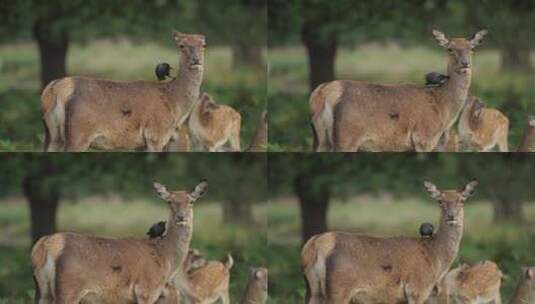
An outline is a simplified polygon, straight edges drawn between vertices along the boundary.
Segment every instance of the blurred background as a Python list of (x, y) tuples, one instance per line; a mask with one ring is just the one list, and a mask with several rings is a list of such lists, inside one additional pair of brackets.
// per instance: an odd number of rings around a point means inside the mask
[(424, 222), (431, 222), (438, 230), (440, 211), (437, 203), (429, 197), (423, 186), (423, 180), (429, 180), (442, 190), (460, 189), (470, 180), (474, 178), (480, 182), (474, 194), (465, 204), (464, 233), (459, 253), (454, 263), (472, 263), (488, 259), (496, 262), (504, 274), (501, 292), (505, 303), (509, 300), (520, 275), (520, 266), (535, 265), (535, 190), (533, 186), (533, 173), (535, 169), (535, 157), (528, 154), (500, 154), (496, 153), (468, 154), (389, 153), (321, 154), (270, 153), (268, 157), (270, 201), (267, 210), (269, 251), (278, 253), (268, 256), (270, 267), (270, 295), (274, 296), (275, 303), (303, 303), (305, 291), (301, 262), (301, 247), (313, 235), (327, 231), (347, 231), (380, 236), (406, 236), (419, 237), (418, 228)]
[(482, 46), (475, 49), (471, 93), (479, 97), (489, 106), (501, 110), (510, 120), (510, 147), (517, 148), (528, 114), (535, 114), (535, 38), (535, 26), (532, 21), (535, 17), (535, 1), (515, 0), (408, 0), (404, 1), (388, 0), (355, 1), (347, 0), (270, 0), (268, 13), (269, 27), (269, 108), (271, 121), (270, 136), (270, 150), (275, 151), (312, 151), (312, 132), (309, 124), (308, 109), (308, 98), (311, 91), (321, 83), (337, 79), (347, 79), (383, 83), (399, 83), (408, 82), (424, 84), (424, 75), (430, 71), (445, 72), (447, 61), (447, 52), (435, 42), (430, 33), (435, 26), (450, 37), (469, 37), (484, 26), (490, 30)]
[(204, 80), (201, 90), (211, 94), (218, 103), (232, 105), (242, 116), (242, 143), (249, 142), (261, 112), (266, 106), (266, 62), (265, 54), (267, 31), (266, 0), (195, 1), (191, 0), (127, 0), (105, 1), (59, 0), (43, 1), (22, 0), (18, 1), (0, 1), (0, 102), (0, 151), (41, 150), (44, 134), (40, 113), (40, 92), (49, 81), (68, 75), (80, 75), (118, 80), (156, 80), (154, 69), (159, 62), (167, 62), (173, 67), (172, 74), (177, 71), (179, 54), (171, 35), (173, 29), (188, 33), (203, 33), (207, 40)]
[(206, 195), (194, 205), (194, 231), (191, 247), (196, 248), (209, 259), (224, 259), (229, 251), (235, 259), (231, 273), (230, 288), (232, 301), (238, 301), (245, 289), (250, 266), (267, 266), (267, 236), (266, 232), (267, 170), (266, 155), (253, 153), (211, 155), (207, 153), (181, 154), (117, 154), (111, 153), (71, 154), (1, 153), (0, 158), (0, 246), (0, 303), (33, 303), (34, 289), (30, 259), (31, 244), (40, 237), (58, 231), (71, 231), (109, 237), (126, 237), (145, 238), (150, 225), (168, 218), (169, 208), (153, 191), (152, 182), (156, 180), (167, 186), (169, 190), (189, 190), (203, 178), (208, 180), (209, 186)]

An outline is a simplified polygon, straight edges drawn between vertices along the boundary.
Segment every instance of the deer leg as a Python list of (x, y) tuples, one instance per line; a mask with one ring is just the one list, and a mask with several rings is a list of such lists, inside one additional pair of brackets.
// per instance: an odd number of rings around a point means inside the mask
[(504, 131), (502, 135), (500, 137), (497, 144), (498, 144), (498, 148), (499, 152), (509, 152), (508, 143), (508, 138), (507, 131)]
[(239, 152), (241, 151), (240, 144), (240, 140), (239, 129), (238, 132), (233, 133), (229, 140), (230, 140), (230, 145), (233, 152)]
[(90, 131), (84, 131), (76, 127), (76, 124), (73, 124), (70, 128), (70, 132), (68, 132), (68, 137), (66, 137), (65, 151), (72, 152), (77, 152), (84, 151), (88, 150), (92, 141)]

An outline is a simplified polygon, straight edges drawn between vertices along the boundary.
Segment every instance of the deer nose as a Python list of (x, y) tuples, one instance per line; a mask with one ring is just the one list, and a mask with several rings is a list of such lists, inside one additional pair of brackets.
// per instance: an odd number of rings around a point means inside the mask
[(183, 222), (185, 219), (185, 217), (181, 215), (177, 215), (176, 218), (178, 222)]
[(200, 65), (200, 59), (198, 58), (193, 58), (192, 61), (192, 65)]
[(461, 60), (461, 62), (460, 62), (463, 67), (465, 68), (469, 68), (470, 66), (470, 62), (467, 60)]
[(456, 219), (455, 218), (454, 215), (448, 215), (447, 217), (448, 221), (452, 221)]

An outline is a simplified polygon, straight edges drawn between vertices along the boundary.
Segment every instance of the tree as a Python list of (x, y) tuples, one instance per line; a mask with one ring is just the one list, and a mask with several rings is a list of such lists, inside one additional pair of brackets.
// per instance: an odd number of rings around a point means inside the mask
[[(276, 44), (292, 41), (298, 32), (301, 41), (307, 50), (309, 74), (309, 86), (311, 91), (321, 84), (335, 79), (335, 65), (337, 50), (341, 44), (354, 44), (375, 39), (398, 38), (402, 35), (417, 30), (421, 30), (422, 24), (429, 28), (428, 22), (437, 12), (444, 13), (438, 8), (443, 8), (445, 1), (441, 0), (426, 1), (422, 0), (404, 1), (387, 0), (361, 1), (334, 0), (304, 0), (296, 1), (272, 0), (268, 12), (268, 17), (270, 28), (270, 43)], [(412, 18), (405, 18), (409, 13)], [(420, 20), (416, 24), (414, 20)]]
[(500, 49), (501, 53), (501, 62), (502, 70), (507, 71), (528, 71), (532, 68), (530, 60), (530, 53), (534, 46), (534, 42), (532, 38), (535, 34), (535, 28), (532, 21), (535, 17), (535, 1), (515, 0), (508, 1), (492, 0), (471, 0), (466, 2), (466, 23), (477, 26), (484, 26), (489, 28), (491, 35), (490, 41), (491, 45)]

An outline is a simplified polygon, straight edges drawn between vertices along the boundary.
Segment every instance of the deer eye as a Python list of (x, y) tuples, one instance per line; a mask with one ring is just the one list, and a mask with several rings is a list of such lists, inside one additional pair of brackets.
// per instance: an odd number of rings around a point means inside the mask
[(180, 43), (179, 48), (183, 49), (185, 47), (182, 43), (181, 45)]
[(449, 48), (446, 50), (450, 53), (453, 53), (453, 49)]

